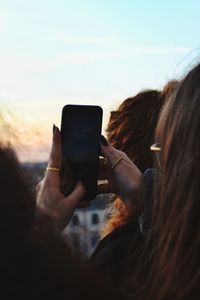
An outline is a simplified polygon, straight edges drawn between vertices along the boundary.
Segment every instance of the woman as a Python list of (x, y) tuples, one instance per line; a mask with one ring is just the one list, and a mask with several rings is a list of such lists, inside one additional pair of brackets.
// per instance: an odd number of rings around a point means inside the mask
[(148, 271), (142, 285), (141, 284), (143, 299), (148, 290), (148, 299), (200, 299), (200, 262), (199, 258), (200, 248), (200, 154), (200, 139), (198, 138), (200, 129), (200, 63), (192, 70), (189, 73), (181, 83), (177, 91), (168, 102), (160, 117), (157, 128), (156, 135), (156, 140), (159, 144), (156, 148), (160, 164), (160, 178), (155, 197), (154, 203), (152, 223), (147, 238), (147, 244), (145, 248), (148, 255), (147, 263), (148, 267)]
[[(37, 199), (38, 207), (41, 211), (49, 216), (52, 220), (56, 229), (61, 230), (68, 224), (75, 209), (85, 194), (85, 189), (81, 182), (78, 182), (73, 192), (69, 196), (65, 197), (60, 193), (60, 179), (59, 170), (61, 166), (61, 137), (59, 129), (56, 126), (53, 135), (52, 147), (48, 167), (44, 179), (37, 185)], [(127, 203), (127, 205), (131, 210), (135, 205), (131, 199), (135, 197), (135, 203), (139, 197), (140, 192), (138, 188), (138, 184), (141, 187), (143, 179), (142, 173), (140, 171), (132, 162), (125, 153), (116, 149), (109, 145), (105, 138), (102, 135), (101, 142), (101, 151), (104, 156), (110, 163), (102, 166), (100, 177), (100, 179), (105, 179), (108, 175), (115, 175), (113, 176), (109, 176), (109, 184), (103, 185), (100, 187), (101, 191), (111, 192), (117, 194), (121, 194), (123, 198)], [(137, 195), (133, 195), (133, 191), (136, 191)], [(137, 208), (141, 209), (138, 202)], [(115, 164), (116, 164), (114, 168), (110, 167)], [(127, 180), (124, 182), (124, 177)]]
[[(131, 160), (137, 165), (139, 169), (143, 172), (148, 168), (153, 168), (153, 156), (150, 150), (150, 145), (153, 144), (156, 125), (158, 120), (159, 114), (165, 99), (161, 92), (156, 90), (145, 90), (140, 92), (135, 96), (127, 99), (122, 102), (117, 110), (111, 112), (109, 122), (106, 130), (109, 143), (114, 147), (126, 153)], [(114, 197), (108, 205), (107, 210), (107, 216), (101, 234), (102, 238), (106, 236), (121, 225), (132, 221), (136, 216), (136, 212), (127, 209), (120, 197)]]
[[(162, 91), (152, 90), (145, 90), (140, 92), (136, 95), (127, 99), (122, 102), (117, 110), (111, 112), (110, 119), (107, 128), (107, 137), (110, 144), (114, 147), (126, 153), (131, 160), (135, 163), (142, 172), (154, 166), (154, 159), (152, 151), (150, 151), (150, 146), (154, 143), (155, 130), (161, 110), (165, 101), (174, 91), (178, 83), (176, 80), (170, 80), (164, 87)], [(107, 211), (107, 217), (100, 236), (103, 238), (121, 225), (132, 221), (135, 216), (135, 212), (129, 212), (120, 197), (115, 197), (108, 206)]]
[(145, 197), (149, 200), (145, 208), (145, 214), (138, 216), (136, 209), (130, 210), (124, 202), (119, 196), (115, 196), (108, 205), (107, 210), (107, 216), (101, 234), (102, 239), (96, 248), (92, 256), (92, 260), (98, 270), (108, 274), (113, 279), (120, 283), (129, 271), (129, 264), (127, 258), (134, 252), (136, 262), (140, 254), (143, 243), (143, 236), (148, 229), (151, 218), (151, 210), (154, 173), (153, 166), (153, 154), (150, 148), (154, 141), (155, 131), (160, 112), (166, 99), (173, 91), (177, 85), (177, 81), (173, 80), (166, 84), (162, 91), (152, 90), (146, 90), (142, 91), (135, 96), (127, 99), (123, 102), (116, 111), (111, 112), (110, 120), (107, 129), (108, 140), (112, 146), (125, 152), (128, 156), (144, 174), (145, 186)]
[[(107, 134), (110, 145), (126, 153), (142, 172), (149, 168), (153, 168), (153, 155), (150, 148), (154, 140), (155, 130), (161, 108), (162, 108), (165, 98), (161, 92), (156, 90), (145, 90), (132, 97), (127, 99), (122, 102), (117, 110), (111, 112), (110, 118), (107, 129)], [(139, 257), (140, 253), (139, 250), (143, 242), (143, 237), (140, 231), (139, 225), (137, 207), (130, 209), (119, 196), (114, 196), (108, 204), (107, 209), (106, 218), (101, 233), (101, 239), (92, 256), (92, 261), (96, 268), (113, 279), (119, 284), (122, 282), (129, 268), (127, 263), (127, 259), (137, 248)], [(152, 181), (152, 170), (145, 173), (145, 183), (148, 176), (148, 180)], [(141, 225), (140, 228), (145, 229)], [(135, 258), (135, 262), (139, 258)]]
[[(52, 149), (49, 162), (44, 180), (41, 182), (37, 188), (37, 199), (38, 205), (43, 214), (48, 215), (53, 221), (56, 232), (57, 231), (64, 229), (70, 220), (75, 209), (79, 204), (80, 200), (84, 197), (85, 190), (83, 186), (79, 181), (76, 186), (72, 194), (65, 198), (60, 192), (60, 176), (59, 171), (61, 164), (61, 145), (60, 132), (56, 126), (53, 137)], [(135, 205), (138, 207), (138, 213), (141, 209), (139, 201), (137, 204), (137, 199), (140, 200), (140, 194), (143, 192), (142, 187), (143, 177), (140, 171), (132, 162), (126, 154), (114, 148), (108, 144), (104, 137), (101, 138), (101, 151), (111, 164), (105, 164), (101, 171), (101, 179), (107, 178), (108, 172), (111, 176), (109, 178), (109, 184), (101, 186), (101, 189), (109, 188), (109, 192), (121, 195), (126, 203), (129, 210), (135, 210)], [(108, 277), (109, 282), (113, 279), (119, 281), (122, 275), (122, 268), (119, 274), (118, 269), (112, 270), (113, 266), (113, 261), (109, 260), (109, 263), (103, 262), (103, 269), (102, 266), (102, 260), (99, 266), (99, 262), (96, 258), (93, 263), (95, 272), (102, 273)], [(127, 266), (124, 263), (123, 268), (124, 268), (123, 273), (126, 273)], [(138, 220), (132, 225), (138, 227)], [(119, 266), (118, 260), (116, 258), (115, 260)], [(115, 167), (111, 169), (111, 165)]]
[[(196, 299), (200, 299), (200, 262), (199, 258), (200, 248), (200, 207), (199, 203), (200, 195), (200, 185), (199, 181), (200, 175), (200, 140), (198, 136), (200, 129), (200, 63), (185, 78), (180, 84), (178, 90), (168, 102), (162, 113), (157, 127), (156, 142), (160, 143), (152, 148), (159, 153), (160, 177), (156, 186), (155, 199), (153, 207), (153, 214), (152, 223), (147, 235), (145, 248), (142, 258), (139, 262), (137, 271), (133, 270), (132, 275), (128, 278), (130, 282), (135, 298), (142, 299), (155, 299), (159, 300), (170, 299), (178, 299), (182, 300)], [(139, 208), (143, 204), (142, 191), (142, 175), (133, 163), (128, 161), (126, 157), (121, 153), (109, 146), (101, 145), (102, 153), (111, 163), (115, 163), (121, 155), (123, 158), (113, 171), (116, 179), (114, 187), (111, 191), (120, 191), (120, 196), (129, 207), (133, 205)], [(118, 179), (124, 179), (124, 186)]]
[[(18, 162), (14, 152), (11, 148), (0, 144), (0, 234), (1, 238), (0, 257), (1, 294), (3, 298), (8, 299), (62, 299), (71, 299), (75, 300), (88, 299), (109, 299), (113, 297), (118, 299), (122, 298), (110, 286), (95, 274), (76, 257), (72, 254), (62, 237), (58, 228), (49, 216), (45, 216), (42, 212), (36, 209), (36, 202), (25, 180), (26, 174)], [(84, 195), (84, 187), (77, 185), (76, 190), (65, 200), (64, 198), (62, 205), (68, 212), (65, 218), (69, 218), (75, 206), (80, 198)], [(51, 172), (52, 178), (45, 177), (45, 183), (50, 189), (54, 196), (53, 200), (57, 199), (60, 195), (56, 188), (55, 174)], [(56, 158), (56, 154), (52, 149), (52, 160)], [(55, 213), (54, 218), (58, 219)]]

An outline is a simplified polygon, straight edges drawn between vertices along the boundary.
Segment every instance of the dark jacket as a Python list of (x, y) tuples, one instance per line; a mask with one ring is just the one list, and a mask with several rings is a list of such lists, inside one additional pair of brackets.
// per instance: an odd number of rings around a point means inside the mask
[(146, 188), (145, 189), (144, 210), (140, 217), (135, 216), (132, 222), (122, 225), (117, 228), (100, 241), (92, 256), (92, 260), (93, 264), (97, 271), (102, 273), (120, 284), (128, 275), (133, 270), (136, 265), (141, 253), (143, 247), (144, 237), (147, 230), (150, 225), (151, 218), (152, 202), (154, 171), (153, 169), (147, 169), (144, 173), (145, 184)]

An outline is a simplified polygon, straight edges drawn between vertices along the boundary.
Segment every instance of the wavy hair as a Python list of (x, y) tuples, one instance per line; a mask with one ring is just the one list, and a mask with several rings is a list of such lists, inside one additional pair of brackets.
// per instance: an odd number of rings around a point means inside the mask
[[(162, 92), (157, 90), (146, 90), (142, 91), (135, 96), (124, 100), (117, 110), (111, 112), (110, 118), (107, 129), (107, 135), (109, 143), (114, 147), (126, 153), (131, 158), (141, 171), (153, 167), (153, 155), (149, 148), (154, 142), (155, 130), (161, 109), (167, 95), (171, 94), (178, 82), (172, 79), (164, 88)], [(108, 216), (106, 220), (101, 233), (101, 237), (105, 236), (117, 227), (130, 221), (136, 212), (128, 210), (119, 197), (115, 197), (108, 206)]]

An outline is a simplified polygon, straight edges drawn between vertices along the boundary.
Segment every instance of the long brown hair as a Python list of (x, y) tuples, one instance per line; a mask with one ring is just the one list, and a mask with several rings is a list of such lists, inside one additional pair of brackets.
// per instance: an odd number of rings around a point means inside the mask
[[(153, 144), (154, 140), (155, 130), (161, 109), (165, 100), (167, 94), (171, 94), (177, 83), (178, 82), (172, 79), (164, 88), (162, 92), (157, 90), (146, 90), (142, 91), (135, 96), (124, 100), (116, 111), (112, 111), (110, 117), (107, 129), (107, 135), (109, 143), (114, 147), (126, 153), (131, 158), (141, 171), (153, 167), (153, 155), (150, 149), (151, 144)], [(119, 197), (115, 197), (113, 202), (108, 207), (108, 218), (106, 221), (102, 230), (101, 236), (103, 237), (120, 225), (129, 222), (136, 213), (128, 210)]]
[(147, 240), (147, 253), (151, 248), (149, 266), (149, 270), (146, 283), (142, 286), (144, 293), (148, 293), (148, 299), (199, 299), (200, 295), (200, 216), (200, 141), (199, 137), (200, 127), (200, 64), (192, 70), (181, 83), (179, 89), (169, 101), (162, 113), (157, 127), (156, 136), (162, 148), (160, 159), (161, 161), (161, 172), (159, 185), (155, 197), (152, 225)]
[(149, 146), (153, 140), (154, 136), (154, 132), (157, 122), (159, 113), (162, 106), (162, 100), (160, 97), (160, 92), (156, 90), (146, 90), (139, 93), (136, 96), (125, 99), (116, 111), (112, 111), (107, 129), (107, 135), (109, 143), (114, 147), (123, 151), (130, 157), (141, 170), (145, 170), (147, 167), (151, 167), (153, 164), (153, 159), (152, 154), (149, 150)]

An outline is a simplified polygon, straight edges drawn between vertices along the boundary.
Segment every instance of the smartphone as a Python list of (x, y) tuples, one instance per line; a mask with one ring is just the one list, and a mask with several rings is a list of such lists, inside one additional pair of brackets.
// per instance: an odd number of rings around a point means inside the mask
[(88, 202), (95, 198), (97, 191), (98, 172), (100, 149), (100, 139), (102, 127), (102, 118), (103, 112), (101, 106), (85, 105), (65, 105), (62, 110), (61, 131), (62, 155), (61, 180), (61, 192), (65, 195), (71, 194), (78, 180), (82, 182), (86, 189), (86, 194), (83, 201)]

